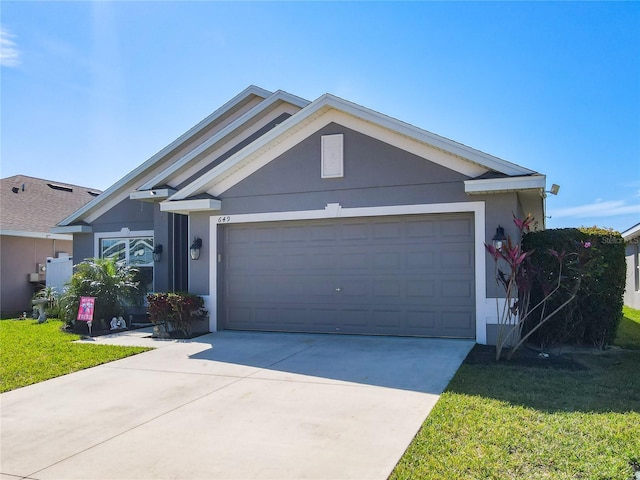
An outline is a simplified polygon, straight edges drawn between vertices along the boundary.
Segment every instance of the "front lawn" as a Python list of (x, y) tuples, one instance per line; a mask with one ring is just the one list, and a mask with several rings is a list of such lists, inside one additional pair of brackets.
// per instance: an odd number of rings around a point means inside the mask
[(623, 317), (619, 326), (614, 344), (626, 348), (640, 349), (640, 311), (624, 305), (623, 312)]
[[(617, 342), (626, 349), (615, 348), (602, 352), (573, 354), (572, 359), (586, 366), (584, 370), (574, 370), (518, 366), (503, 362), (497, 365), (463, 364), (425, 422), (391, 475), (391, 479), (547, 479), (632, 479), (640, 469), (640, 336), (618, 337)], [(634, 318), (640, 318), (640, 312), (625, 308), (625, 317), (637, 327)]]
[(36, 320), (0, 320), (0, 393), (105, 363), (149, 350), (142, 347), (127, 347), (104, 345), (76, 344), (71, 342), (80, 339), (79, 335), (71, 334), (61, 331), (63, 321), (51, 320), (39, 325)]

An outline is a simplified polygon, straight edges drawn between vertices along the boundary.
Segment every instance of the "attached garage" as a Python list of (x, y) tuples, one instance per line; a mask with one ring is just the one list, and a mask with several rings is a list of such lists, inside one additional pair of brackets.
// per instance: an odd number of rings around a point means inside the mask
[(445, 214), (412, 215), (228, 224), (223, 227), (224, 244), (217, 250), (223, 254), (222, 326), (226, 329), (301, 332), (318, 332), (475, 338), (474, 213)]

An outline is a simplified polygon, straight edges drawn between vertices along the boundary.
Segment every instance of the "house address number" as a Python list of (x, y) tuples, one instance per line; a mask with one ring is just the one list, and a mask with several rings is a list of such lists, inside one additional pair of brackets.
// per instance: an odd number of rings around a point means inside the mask
[(219, 216), (218, 219), (217, 223), (221, 224), (222, 223), (228, 223), (231, 221), (231, 217), (229, 216)]

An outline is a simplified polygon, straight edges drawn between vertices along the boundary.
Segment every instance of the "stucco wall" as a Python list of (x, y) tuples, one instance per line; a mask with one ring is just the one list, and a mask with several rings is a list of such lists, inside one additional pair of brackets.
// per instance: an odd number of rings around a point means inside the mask
[[(46, 257), (53, 257), (62, 252), (73, 255), (73, 245), (71, 241), (8, 236), (4, 235), (0, 237), (0, 310), (3, 316), (25, 312), (30, 313), (32, 309), (30, 302), (34, 291), (33, 284), (29, 282), (28, 274), (37, 272), (38, 264), (46, 265)], [(44, 275), (41, 275), (42, 283), (44, 283)]]
[(640, 309), (640, 282), (638, 278), (640, 271), (638, 271), (639, 263), (640, 237), (636, 237), (627, 243), (625, 248), (627, 269), (626, 278), (626, 286), (624, 296), (624, 304), (636, 309)]

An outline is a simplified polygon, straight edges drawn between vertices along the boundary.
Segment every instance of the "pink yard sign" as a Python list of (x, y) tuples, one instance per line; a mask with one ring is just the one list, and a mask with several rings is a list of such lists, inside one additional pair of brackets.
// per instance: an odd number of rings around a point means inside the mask
[(82, 321), (92, 322), (93, 318), (95, 301), (95, 297), (81, 297), (79, 307), (78, 313), (77, 320)]

